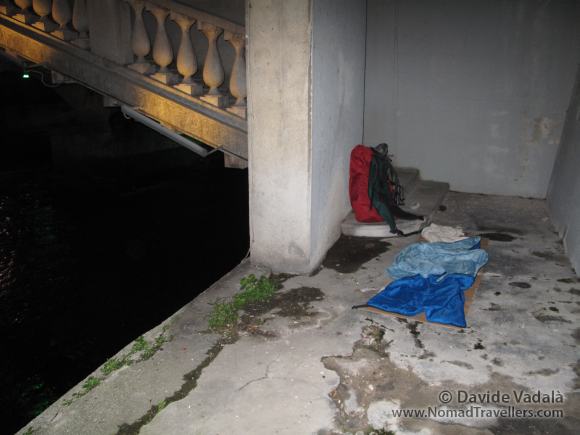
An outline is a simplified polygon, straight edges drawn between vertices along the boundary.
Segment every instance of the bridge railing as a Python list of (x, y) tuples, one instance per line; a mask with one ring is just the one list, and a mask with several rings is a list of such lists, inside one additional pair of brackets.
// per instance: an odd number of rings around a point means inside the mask
[[(126, 65), (130, 69), (166, 85), (232, 113), (242, 118), (246, 118), (245, 30), (242, 26), (170, 0), (117, 0), (122, 4), (129, 4), (131, 11), (131, 22), (130, 37), (127, 41), (133, 54), (133, 61)], [(0, 7), (0, 12), (86, 50), (91, 50), (90, 16), (87, 4), (90, 0), (4, 0)], [(224, 83), (226, 76), (218, 42), (221, 37), (231, 45), (234, 52), (228, 83)], [(167, 27), (172, 20), (181, 32), (176, 45), (172, 40)], [(146, 11), (154, 17), (154, 33), (147, 23), (145, 17)], [(204, 47), (196, 46), (201, 43), (196, 31), (205, 37)], [(196, 53), (205, 51), (205, 56), (201, 64)]]

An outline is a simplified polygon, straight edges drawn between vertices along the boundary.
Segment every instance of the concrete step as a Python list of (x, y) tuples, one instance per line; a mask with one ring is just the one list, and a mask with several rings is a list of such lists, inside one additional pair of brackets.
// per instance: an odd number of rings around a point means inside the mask
[[(405, 206), (401, 207), (403, 209), (414, 214), (424, 216), (426, 221), (429, 221), (431, 216), (437, 209), (445, 197), (449, 189), (449, 184), (440, 182), (430, 181), (423, 181), (419, 179), (417, 170), (406, 170), (401, 171), (397, 170), (402, 185), (405, 187), (405, 193), (406, 197)], [(397, 236), (391, 232), (389, 226), (385, 223), (361, 223), (356, 220), (353, 212), (350, 212), (341, 225), (342, 233), (349, 236), (386, 238)], [(404, 233), (417, 231), (423, 223), (422, 221), (406, 221), (399, 219), (396, 226)], [(401, 179), (403, 175), (405, 178), (406, 186)]]
[(399, 178), (400, 184), (404, 187), (405, 192), (409, 192), (413, 190), (417, 181), (419, 181), (419, 170), (412, 168), (395, 168), (396, 171)]
[[(357, 221), (354, 215), (354, 212), (351, 211), (344, 220), (341, 225), (342, 234), (349, 236), (364, 237), (370, 237), (385, 238), (398, 236), (395, 234), (391, 233), (390, 228), (385, 222), (375, 223), (361, 223)], [(397, 220), (397, 228), (401, 230), (404, 233), (409, 233), (419, 230), (424, 221), (409, 221)]]
[(424, 216), (431, 216), (434, 211), (438, 208), (449, 190), (449, 184), (447, 183), (432, 181), (418, 181), (412, 190), (406, 193), (405, 206), (401, 207), (403, 209), (412, 213)]

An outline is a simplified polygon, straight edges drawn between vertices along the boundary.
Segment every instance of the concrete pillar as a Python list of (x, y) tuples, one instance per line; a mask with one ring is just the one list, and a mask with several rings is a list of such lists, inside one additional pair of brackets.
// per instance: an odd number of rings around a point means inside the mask
[(328, 249), (340, 235), (340, 223), (349, 210), (347, 189), (349, 153), (353, 146), (362, 141), (364, 78), (365, 3), (357, 0), (249, 0), (246, 8), (247, 14), (246, 26), (248, 33), (248, 105), (251, 248), (252, 261), (269, 266), (275, 271), (309, 273), (319, 265)]

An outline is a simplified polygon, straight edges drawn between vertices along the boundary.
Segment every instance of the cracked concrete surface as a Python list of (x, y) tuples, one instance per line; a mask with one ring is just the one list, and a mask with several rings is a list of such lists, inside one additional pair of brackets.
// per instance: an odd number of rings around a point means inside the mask
[[(37, 433), (110, 434), (139, 420), (154, 406), (181, 391), (188, 391), (159, 410), (151, 420), (135, 429), (143, 434), (313, 434), (368, 433), (380, 429), (397, 433), (450, 434), (578, 433), (580, 426), (580, 326), (580, 281), (575, 275), (550, 224), (544, 201), (515, 198), (450, 193), (433, 219), (436, 223), (459, 225), (472, 234), (487, 234), (490, 260), (467, 317), (468, 328), (455, 330), (353, 310), (350, 306), (364, 303), (388, 282), (383, 271), (401, 249), (417, 238), (376, 240), (350, 238), (337, 244), (315, 276), (289, 276), (273, 302), (243, 313), (238, 337), (228, 340), (207, 331), (207, 317), (216, 298), (231, 296), (237, 290), (240, 278), (257, 270), (247, 262), (241, 265), (165, 322), (174, 338), (150, 360), (119, 370), (88, 394), (65, 407), (62, 402), (80, 387), (73, 389), (20, 432), (33, 428)], [(510, 406), (533, 409), (563, 409), (565, 417), (548, 419), (517, 419), (457, 417), (401, 418), (394, 416), (392, 410), (438, 406), (442, 409), (459, 409), (467, 405), (458, 403), (458, 390), (471, 394), (499, 391), (510, 394)], [(538, 392), (562, 394), (563, 403), (535, 405), (514, 404), (513, 391)], [(445, 389), (455, 394), (450, 404), (442, 403), (438, 396)], [(502, 409), (497, 403), (479, 403), (484, 410)], [(194, 382), (183, 375), (194, 373)]]

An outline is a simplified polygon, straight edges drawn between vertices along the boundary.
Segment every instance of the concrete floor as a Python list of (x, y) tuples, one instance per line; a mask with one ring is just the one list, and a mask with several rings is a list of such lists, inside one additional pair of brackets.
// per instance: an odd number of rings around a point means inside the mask
[[(387, 282), (384, 271), (401, 249), (417, 238), (387, 240), (342, 238), (330, 252), (322, 268), (313, 276), (286, 277), (282, 288), (271, 304), (256, 307), (244, 316), (237, 335), (226, 337), (207, 331), (207, 317), (213, 302), (236, 292), (240, 278), (258, 270), (245, 262), (165, 322), (173, 338), (150, 359), (113, 372), (87, 394), (64, 406), (81, 383), (20, 432), (87, 434), (136, 433), (147, 434), (302, 434), (375, 433), (420, 434), (563, 434), (580, 432), (580, 368), (579, 353), (580, 285), (549, 222), (545, 203), (539, 200), (449, 193), (433, 220), (440, 224), (462, 225), (467, 232), (488, 234), (490, 262), (483, 270), (483, 279), (467, 318), (469, 327), (459, 331), (434, 325), (409, 322), (351, 309), (352, 305), (363, 303)], [(505, 404), (486, 403), (483, 396), (473, 404), (487, 411), (509, 406), (524, 409), (562, 409), (566, 417), (549, 419), (445, 418), (395, 418), (392, 409), (446, 407), (438, 397), (443, 390), (451, 392), (453, 399), (448, 408), (469, 406), (456, 402), (466, 394), (500, 391), (508, 396)], [(539, 390), (564, 402), (535, 405), (516, 403), (521, 391), (535, 393)], [(161, 332), (162, 325), (146, 334), (152, 338)]]

